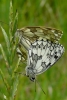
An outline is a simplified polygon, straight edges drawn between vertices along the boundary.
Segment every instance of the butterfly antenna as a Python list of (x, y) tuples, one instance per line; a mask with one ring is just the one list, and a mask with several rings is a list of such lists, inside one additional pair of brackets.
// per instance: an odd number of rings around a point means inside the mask
[(45, 95), (46, 95), (46, 94), (39, 83), (36, 79), (35, 80), (41, 89)]

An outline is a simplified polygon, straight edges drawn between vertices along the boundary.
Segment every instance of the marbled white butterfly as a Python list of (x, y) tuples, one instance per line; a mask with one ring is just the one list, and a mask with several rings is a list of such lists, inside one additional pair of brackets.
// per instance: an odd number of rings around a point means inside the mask
[[(19, 57), (24, 58), (26, 61), (27, 59), (27, 65), (25, 69), (26, 70), (26, 74), (23, 75), (27, 75), (25, 76), (29, 77), (30, 80), (34, 82), (35, 81), (36, 83), (37, 79), (36, 81), (35, 76), (40, 74), (44, 72), (49, 68), (55, 63), (56, 63), (59, 58), (60, 60), (60, 58), (62, 55), (64, 51), (64, 47), (59, 43), (58, 42), (60, 39), (62, 35), (62, 31), (55, 29), (51, 28), (39, 27), (25, 27), (21, 29), (18, 29), (16, 33), (15, 32), (15, 37), (18, 37), (19, 39), (17, 51), (19, 55)], [(45, 93), (42, 88), (41, 88), (44, 93), (45, 95)], [(37, 83), (39, 84), (38, 81)]]

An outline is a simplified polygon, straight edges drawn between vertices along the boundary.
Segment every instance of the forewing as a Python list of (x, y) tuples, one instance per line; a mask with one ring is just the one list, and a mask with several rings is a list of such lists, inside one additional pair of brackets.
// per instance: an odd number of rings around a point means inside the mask
[(55, 43), (59, 41), (63, 33), (63, 32), (54, 28), (38, 27), (25, 27), (21, 29), (18, 29), (17, 31), (19, 34), (20, 36), (20, 32), (24, 38), (25, 36), (25, 38), (30, 40), (32, 42), (37, 39), (39, 39), (39, 37), (45, 38), (50, 40), (51, 41), (55, 42)]
[(32, 71), (37, 75), (43, 73), (44, 72), (49, 68), (55, 63), (56, 63), (56, 62), (62, 55), (64, 51), (64, 47), (60, 44), (58, 43), (54, 43), (48, 40), (42, 40), (44, 39), (36, 41), (33, 43), (32, 44), (30, 47), (29, 52), (28, 56), (29, 54), (28, 59), (28, 66), (32, 67), (34, 69)]

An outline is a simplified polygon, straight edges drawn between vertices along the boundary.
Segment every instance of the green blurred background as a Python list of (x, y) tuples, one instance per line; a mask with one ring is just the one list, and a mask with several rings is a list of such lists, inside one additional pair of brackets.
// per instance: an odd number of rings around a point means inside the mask
[[(60, 41), (60, 42), (65, 48), (65, 52), (60, 60), (48, 70), (44, 73), (38, 76), (37, 77), (38, 80), (41, 85), (41, 86), (46, 93), (46, 95), (44, 95), (42, 91), (38, 85), (37, 83), (36, 90), (36, 94), (35, 91), (35, 84), (31, 82), (30, 81), (29, 79), (21, 75), (20, 74), (19, 80), (18, 91), (17, 89), (16, 99), (14, 100), (67, 100), (67, 68), (67, 0), (13, 0), (13, 4), (14, 14), (15, 15), (17, 9), (19, 14), (18, 17), (18, 28), (21, 28), (25, 26), (40, 26), (51, 27), (56, 28), (62, 30), (64, 34), (63, 35)], [(0, 0), (0, 21), (3, 21), (4, 23), (1, 23), (4, 28), (8, 34), (8, 25), (4, 24), (5, 23), (9, 23), (9, 6), (10, 0)], [(4, 100), (6, 99), (3, 99), (4, 93), (6, 96), (6, 88), (3, 83), (1, 76), (0, 77), (0, 100)], [(1, 51), (0, 53), (0, 67), (3, 71), (5, 75), (5, 77), (8, 77), (7, 72), (7, 70), (5, 68), (5, 64), (1, 54)], [(6, 50), (4, 38), (2, 32), (0, 28), (0, 42), (3, 46), (5, 50)], [(25, 66), (22, 66), (21, 70), (23, 71), (25, 70)]]

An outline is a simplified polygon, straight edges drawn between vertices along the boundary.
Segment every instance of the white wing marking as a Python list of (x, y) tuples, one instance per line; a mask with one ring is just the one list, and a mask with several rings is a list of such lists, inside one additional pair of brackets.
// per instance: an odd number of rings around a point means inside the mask
[(39, 40), (33, 43), (32, 44), (30, 47), (28, 60), (29, 64), (28, 66), (31, 67), (33, 67), (33, 70), (32, 71), (37, 75), (43, 73), (45, 71), (50, 67), (60, 58), (64, 51), (64, 47), (60, 44), (58, 43), (54, 43), (50, 41), (45, 40), (47, 41), (45, 41), (43, 40)]

